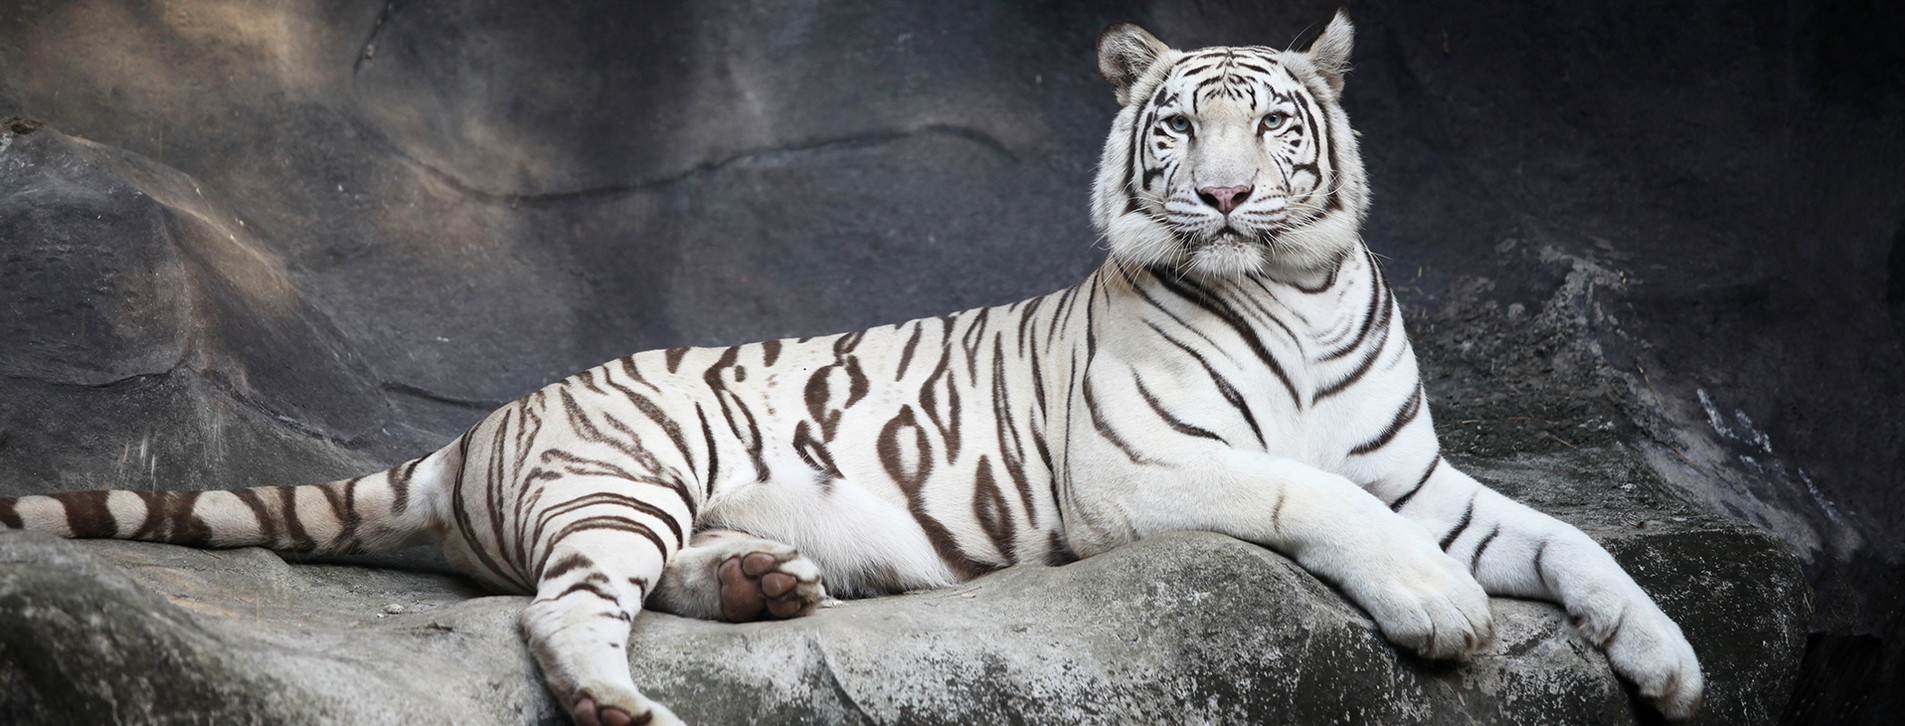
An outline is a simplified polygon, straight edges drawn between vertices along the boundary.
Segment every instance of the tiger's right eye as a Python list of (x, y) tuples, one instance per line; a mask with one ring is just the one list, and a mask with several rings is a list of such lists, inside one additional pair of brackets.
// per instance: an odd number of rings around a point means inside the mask
[(1184, 115), (1173, 115), (1165, 120), (1165, 125), (1171, 130), (1178, 133), (1187, 133), (1191, 128), (1191, 122)]

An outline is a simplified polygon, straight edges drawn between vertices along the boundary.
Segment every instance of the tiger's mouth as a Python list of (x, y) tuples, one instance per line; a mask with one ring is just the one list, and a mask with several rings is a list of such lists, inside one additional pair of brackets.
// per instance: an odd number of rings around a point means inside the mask
[(1272, 246), (1268, 233), (1248, 233), (1227, 224), (1214, 232), (1180, 234), (1187, 252), (1195, 253), (1210, 248), (1234, 247), (1239, 248), (1267, 248)]

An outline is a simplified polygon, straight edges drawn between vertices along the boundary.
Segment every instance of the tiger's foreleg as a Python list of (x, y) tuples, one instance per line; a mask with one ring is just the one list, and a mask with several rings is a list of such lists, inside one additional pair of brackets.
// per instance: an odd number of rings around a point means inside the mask
[(708, 530), (696, 534), (690, 546), (677, 553), (668, 563), (647, 603), (648, 608), (687, 617), (738, 622), (798, 617), (810, 614), (827, 599), (818, 567), (791, 546), (733, 530)]
[(1388, 639), (1431, 658), (1464, 658), (1492, 636), (1488, 596), (1462, 566), (1439, 549), (1427, 531), (1392, 511), (1349, 479), (1291, 460), (1264, 453), (1221, 447), (1201, 452), (1197, 465), (1174, 467), (1170, 476), (1153, 478), (1127, 489), (1118, 514), (1140, 538), (1173, 531), (1198, 530), (1218, 532), (1263, 545), (1290, 556), (1309, 571), (1341, 588), (1347, 596), (1368, 612)]
[(1604, 649), (1614, 670), (1637, 685), (1639, 692), (1670, 718), (1686, 718), (1698, 708), (1704, 684), (1696, 655), (1679, 628), (1602, 547), (1577, 528), (1503, 496), (1439, 459), (1427, 478), (1412, 489), (1392, 497), (1396, 510), (1429, 530), (1450, 555), (1467, 564), (1475, 577), (1489, 593), (1549, 600), (1563, 605), (1583, 635)]

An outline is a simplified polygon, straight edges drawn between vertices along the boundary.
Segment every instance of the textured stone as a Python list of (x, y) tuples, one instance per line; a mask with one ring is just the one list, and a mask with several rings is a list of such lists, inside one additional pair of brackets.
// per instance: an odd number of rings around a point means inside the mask
[[(1264, 549), (1214, 534), (1188, 533), (1156, 538), (1062, 567), (1015, 567), (945, 590), (848, 602), (795, 621), (734, 625), (645, 612), (637, 621), (629, 653), (638, 684), (694, 723), (1108, 724), (1142, 720), (1193, 723), (1635, 724), (1636, 705), (1595, 648), (1572, 634), (1562, 614), (1549, 604), (1496, 599), (1497, 640), (1466, 664), (1428, 663), (1390, 647), (1361, 612), (1293, 563)], [(34, 534), (4, 533), (0, 539), (0, 715), (21, 722), (396, 724), (430, 722), (455, 714), (458, 723), (561, 723), (514, 626), (523, 597), (481, 596), (459, 577), (325, 564), (290, 564), (263, 550), (202, 551), (142, 543), (61, 541)], [(1712, 691), (1698, 724), (1772, 724), (1796, 673), (1808, 613), (1797, 569), (1775, 540), (1747, 528), (1705, 520), (1652, 524), (1607, 539), (1700, 649)]]

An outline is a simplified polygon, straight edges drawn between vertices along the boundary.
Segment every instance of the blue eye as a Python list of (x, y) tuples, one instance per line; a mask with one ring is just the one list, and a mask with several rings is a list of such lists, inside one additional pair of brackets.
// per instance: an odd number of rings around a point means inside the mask
[(1283, 125), (1288, 116), (1280, 112), (1272, 111), (1265, 115), (1261, 122), (1261, 130), (1266, 131), (1275, 129)]
[(1178, 133), (1187, 133), (1191, 128), (1192, 124), (1184, 115), (1173, 115), (1165, 120), (1165, 125), (1171, 130)]

